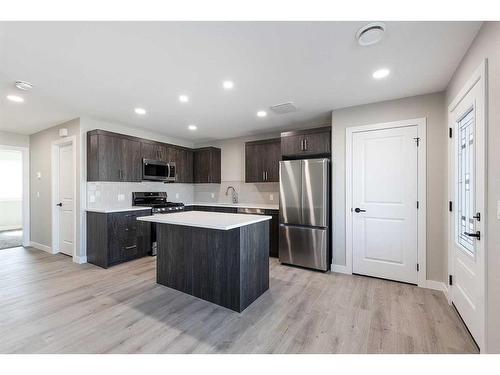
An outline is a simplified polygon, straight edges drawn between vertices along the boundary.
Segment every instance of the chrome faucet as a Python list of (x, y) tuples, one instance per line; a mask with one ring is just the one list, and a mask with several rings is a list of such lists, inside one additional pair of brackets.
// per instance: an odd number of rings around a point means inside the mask
[(230, 188), (231, 190), (232, 188), (232, 202), (234, 203), (238, 203), (238, 195), (234, 187), (232, 186), (228, 186), (226, 190), (226, 191), (225, 195), (228, 196)]

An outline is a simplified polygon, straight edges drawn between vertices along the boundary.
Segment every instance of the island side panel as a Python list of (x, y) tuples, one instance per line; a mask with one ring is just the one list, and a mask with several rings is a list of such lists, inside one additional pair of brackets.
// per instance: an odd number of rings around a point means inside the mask
[(261, 295), (269, 289), (269, 229), (270, 221), (265, 221), (245, 226), (240, 228), (240, 281), (241, 287), (240, 310), (241, 312)]
[(157, 282), (161, 284), (231, 309), (240, 312), (240, 263), (239, 259), (240, 245), (240, 233), (239, 228), (227, 231), (185, 226), (164, 224), (157, 224), (158, 245), (157, 264)]

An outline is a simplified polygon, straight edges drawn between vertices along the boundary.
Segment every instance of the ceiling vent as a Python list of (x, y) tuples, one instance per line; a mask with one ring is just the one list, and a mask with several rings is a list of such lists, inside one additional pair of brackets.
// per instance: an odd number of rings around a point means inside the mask
[(271, 106), (270, 108), (274, 113), (279, 114), (284, 114), (297, 111), (297, 107), (291, 102), (285, 102), (287, 103), (283, 103)]
[(375, 44), (379, 42), (383, 37), (386, 27), (384, 23), (378, 22), (370, 23), (359, 29), (356, 35), (356, 39), (361, 46), (367, 46)]

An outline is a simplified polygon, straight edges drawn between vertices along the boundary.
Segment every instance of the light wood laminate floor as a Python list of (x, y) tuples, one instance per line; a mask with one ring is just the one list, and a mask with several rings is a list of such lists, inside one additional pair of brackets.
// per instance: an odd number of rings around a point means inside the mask
[(442, 293), (399, 283), (358, 276), (319, 273), (280, 265), (275, 259), (271, 260), (270, 290), (240, 314), (155, 283), (155, 258), (147, 257), (105, 270), (89, 264), (78, 265), (65, 255), (52, 255), (36, 249), (15, 248), (0, 252), (0, 353), (476, 353), (477, 349), (459, 318)]

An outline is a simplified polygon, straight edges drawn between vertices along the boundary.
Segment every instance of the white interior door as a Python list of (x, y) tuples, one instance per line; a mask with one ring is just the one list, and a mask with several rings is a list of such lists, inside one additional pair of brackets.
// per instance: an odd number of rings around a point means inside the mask
[(483, 99), (483, 94), (481, 86), (478, 81), (450, 113), (450, 120), (453, 131), (452, 147), (453, 153), (452, 161), (454, 208), (452, 213), (451, 234), (451, 270), (452, 282), (450, 287), (452, 301), (479, 346), (483, 343), (484, 327), (484, 273), (485, 255), (484, 238), (485, 202), (485, 125), (483, 105), (478, 105)]
[(353, 134), (352, 157), (352, 229), (353, 273), (366, 275), (417, 284), (418, 280), (417, 263), (418, 254), (417, 237), (417, 200), (418, 152), (417, 148), (418, 126), (410, 126), (357, 132)]
[(73, 152), (73, 143), (59, 145), (59, 154), (58, 189), (57, 187), (58, 195), (57, 201), (59, 213), (59, 251), (72, 257), (74, 253), (74, 222), (75, 218), (74, 207), (74, 177)]

